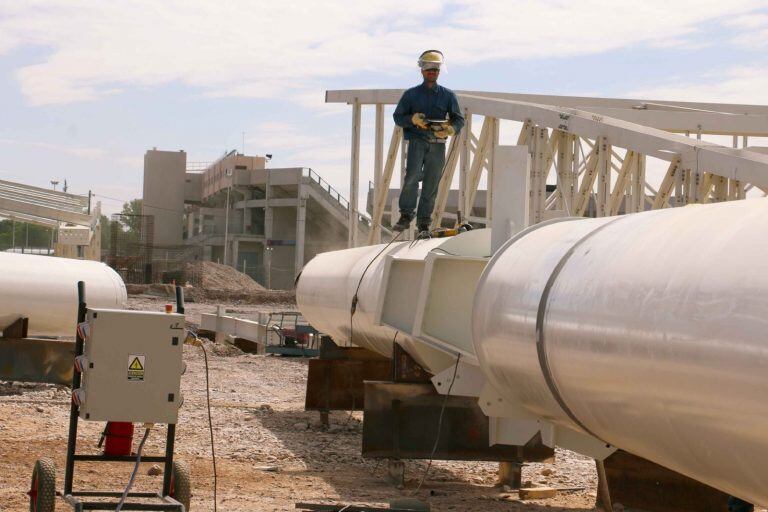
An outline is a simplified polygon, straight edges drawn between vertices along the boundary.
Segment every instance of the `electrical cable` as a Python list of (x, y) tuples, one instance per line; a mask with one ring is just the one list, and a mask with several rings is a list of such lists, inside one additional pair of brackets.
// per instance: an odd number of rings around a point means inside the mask
[[(206, 399), (208, 422), (213, 469), (213, 511), (217, 512), (217, 496), (218, 478), (216, 462), (215, 444), (211, 408), (210, 393), (209, 370), (209, 365), (207, 352), (205, 348), (203, 339), (199, 337), (194, 330), (188, 329), (186, 334), (195, 340), (191, 344), (199, 346), (203, 352), (205, 369)], [(186, 342), (190, 342), (188, 337)]]
[(457, 356), (452, 379), (445, 396), (439, 416), (435, 441), (430, 456), (428, 464), (416, 489), (411, 494), (411, 496), (415, 496), (420, 490), (424, 482), (430, 471), (439, 442), (443, 421), (444, 414), (451, 391), (457, 376), (458, 367), (460, 362), (461, 354), (457, 354)]
[(401, 236), (403, 232), (400, 232), (385, 245), (367, 265), (362, 273), (353, 296), (350, 311), (350, 335), (348, 341), (351, 345), (353, 337), (353, 317), (356, 312), (358, 301), (358, 294), (363, 280), (368, 270), (375, 260), (383, 253)]
[(210, 400), (209, 368), (207, 352), (201, 339), (195, 334), (195, 338), (200, 342), (200, 346), (203, 352), (205, 365), (206, 391), (207, 410), (212, 458), (213, 470), (213, 478), (214, 482), (213, 489), (213, 498), (214, 512), (217, 512), (217, 475), (216, 460), (214, 436)]
[(115, 512), (120, 512), (124, 504), (133, 485), (140, 465), (142, 452), (144, 446), (146, 442), (152, 427), (150, 424), (146, 424), (145, 432), (137, 450), (136, 461), (128, 483), (119, 501)]

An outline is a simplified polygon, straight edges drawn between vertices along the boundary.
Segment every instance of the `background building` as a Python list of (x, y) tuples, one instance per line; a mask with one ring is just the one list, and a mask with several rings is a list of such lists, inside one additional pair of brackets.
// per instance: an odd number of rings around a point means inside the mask
[[(152, 232), (152, 262), (154, 269), (165, 267), (169, 261), (203, 259), (233, 266), (269, 288), (292, 289), (296, 277), (305, 263), (318, 253), (347, 247), (349, 202), (310, 168), (266, 168), (267, 159), (260, 156), (248, 156), (232, 151), (210, 164), (187, 163), (185, 151), (161, 151), (154, 149), (145, 153), (142, 214), (154, 217)], [(367, 217), (361, 215), (358, 221), (359, 236), (367, 236), (370, 223)]]

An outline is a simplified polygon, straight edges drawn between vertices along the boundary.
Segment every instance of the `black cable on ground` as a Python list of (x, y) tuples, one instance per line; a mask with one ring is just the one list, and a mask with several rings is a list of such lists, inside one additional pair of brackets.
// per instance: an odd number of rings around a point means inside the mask
[(136, 461), (128, 483), (119, 501), (115, 512), (120, 512), (124, 504), (133, 485), (140, 465), (142, 452), (144, 446), (146, 442), (152, 426), (146, 426), (145, 432), (137, 450)]
[(411, 494), (411, 496), (415, 496), (420, 490), (429, 473), (439, 442), (442, 426), (444, 414), (450, 394), (456, 378), (461, 355), (457, 353), (457, 357), (451, 382), (445, 396), (441, 409), (438, 421), (436, 437), (430, 456), (428, 464), (416, 489)]
[(200, 346), (203, 352), (205, 365), (206, 393), (208, 419), (212, 457), (214, 486), (213, 487), (213, 506), (214, 512), (217, 512), (217, 473), (215, 447), (210, 400), (209, 369), (208, 356), (202, 340), (195, 335), (195, 336), (200, 343)]
[(401, 236), (403, 232), (400, 232), (385, 245), (368, 264), (365, 268), (359, 280), (354, 294), (352, 299), (350, 311), (350, 329), (349, 344), (352, 344), (353, 332), (353, 317), (356, 312), (358, 301), (358, 295), (361, 285), (363, 279), (372, 264), (382, 254)]

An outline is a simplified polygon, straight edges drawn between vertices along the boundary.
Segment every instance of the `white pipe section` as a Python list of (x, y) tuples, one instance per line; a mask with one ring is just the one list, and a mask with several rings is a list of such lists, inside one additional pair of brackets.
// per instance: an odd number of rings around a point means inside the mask
[[(427, 361), (409, 348), (417, 342), (408, 334), (384, 325), (377, 324), (376, 317), (384, 284), (383, 279), (387, 255), (408, 252), (411, 242), (396, 242), (385, 249), (383, 244), (322, 253), (313, 258), (303, 269), (296, 286), (296, 299), (298, 308), (310, 324), (342, 345), (354, 344), (388, 357), (392, 357), (394, 340), (409, 352), (419, 364), (429, 368)], [(417, 241), (418, 250), (426, 254), (430, 248), (440, 245), (444, 240)], [(351, 315), (352, 301), (359, 284), (359, 291), (355, 314)], [(418, 293), (419, 283), (413, 283), (413, 294)], [(420, 347), (432, 352), (436, 351), (427, 347)], [(448, 358), (445, 367), (452, 363)]]
[(108, 266), (98, 262), (46, 256), (28, 255), (0, 252), (0, 331), (22, 316), (29, 318), (29, 335), (74, 335), (77, 319), (77, 281), (86, 282), (86, 301), (89, 307), (100, 308), (122, 308), (127, 300), (126, 288), (120, 276)]
[(768, 506), (768, 286), (768, 199), (756, 199), (708, 205), (696, 205), (609, 218), (572, 220), (541, 224), (519, 235), (496, 253), (477, 285), (472, 321), (475, 350), (487, 380), (512, 408), (594, 437), (756, 504)]
[[(383, 244), (322, 253), (311, 260), (303, 269), (296, 286), (296, 298), (298, 307), (308, 322), (321, 332), (329, 335), (340, 345), (351, 343), (388, 357), (392, 356), (394, 340), (401, 345), (419, 364), (432, 373), (437, 373), (455, 363), (455, 357), (450, 351), (438, 349), (411, 336), (427, 257), (431, 251), (464, 256), (488, 256), (490, 236), (478, 229), (451, 238), (396, 242), (387, 247)], [(392, 261), (405, 263), (407, 272), (393, 274)], [(352, 300), (359, 287), (355, 314), (351, 315)], [(394, 317), (403, 321), (395, 323)]]

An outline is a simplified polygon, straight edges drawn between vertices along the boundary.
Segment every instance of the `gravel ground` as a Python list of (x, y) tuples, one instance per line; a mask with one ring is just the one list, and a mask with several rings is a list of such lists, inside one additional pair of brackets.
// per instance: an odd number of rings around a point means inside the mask
[[(321, 429), (318, 414), (303, 411), (307, 366), (306, 360), (244, 354), (233, 347), (208, 345), (211, 395), (218, 470), (218, 510), (235, 511), (292, 511), (297, 501), (334, 501), (385, 505), (389, 499), (409, 496), (426, 468), (426, 461), (406, 461), (406, 489), (398, 490), (386, 481), (384, 465), (360, 457), (362, 414), (331, 413), (331, 430)], [(584, 487), (584, 491), (564, 493), (550, 500), (520, 502), (515, 494), (494, 486), (498, 464), (465, 462), (436, 462), (417, 497), (430, 502), (433, 511), (552, 511), (567, 510), (594, 511), (596, 477), (593, 461), (570, 452), (558, 450), (556, 464), (530, 464), (523, 469), (523, 479), (535, 484), (562, 487)], [(69, 408), (68, 387), (0, 382), (0, 512), (28, 510), (27, 490), (35, 458), (46, 456), (54, 458), (59, 469), (57, 476), (59, 489), (62, 485)], [(176, 456), (190, 463), (193, 476), (193, 510), (212, 510), (212, 470), (205, 396), (205, 371), (201, 348), (186, 346), (183, 354), (189, 368), (182, 379), (184, 401), (177, 430)], [(130, 465), (82, 463), (77, 466), (75, 487), (122, 490), (129, 477)], [(95, 451), (103, 423), (81, 422), (78, 450)], [(163, 476), (147, 476), (150, 464), (143, 464), (136, 486), (138, 490), (160, 490)], [(230, 306), (235, 313), (246, 317), (260, 310), (291, 309), (289, 304), (250, 305)], [(131, 308), (160, 310), (166, 301), (149, 297), (131, 297)], [(161, 452), (165, 437), (162, 427), (151, 433), (145, 454)], [(188, 304), (189, 321), (198, 324), (200, 312), (215, 312), (215, 304)]]

